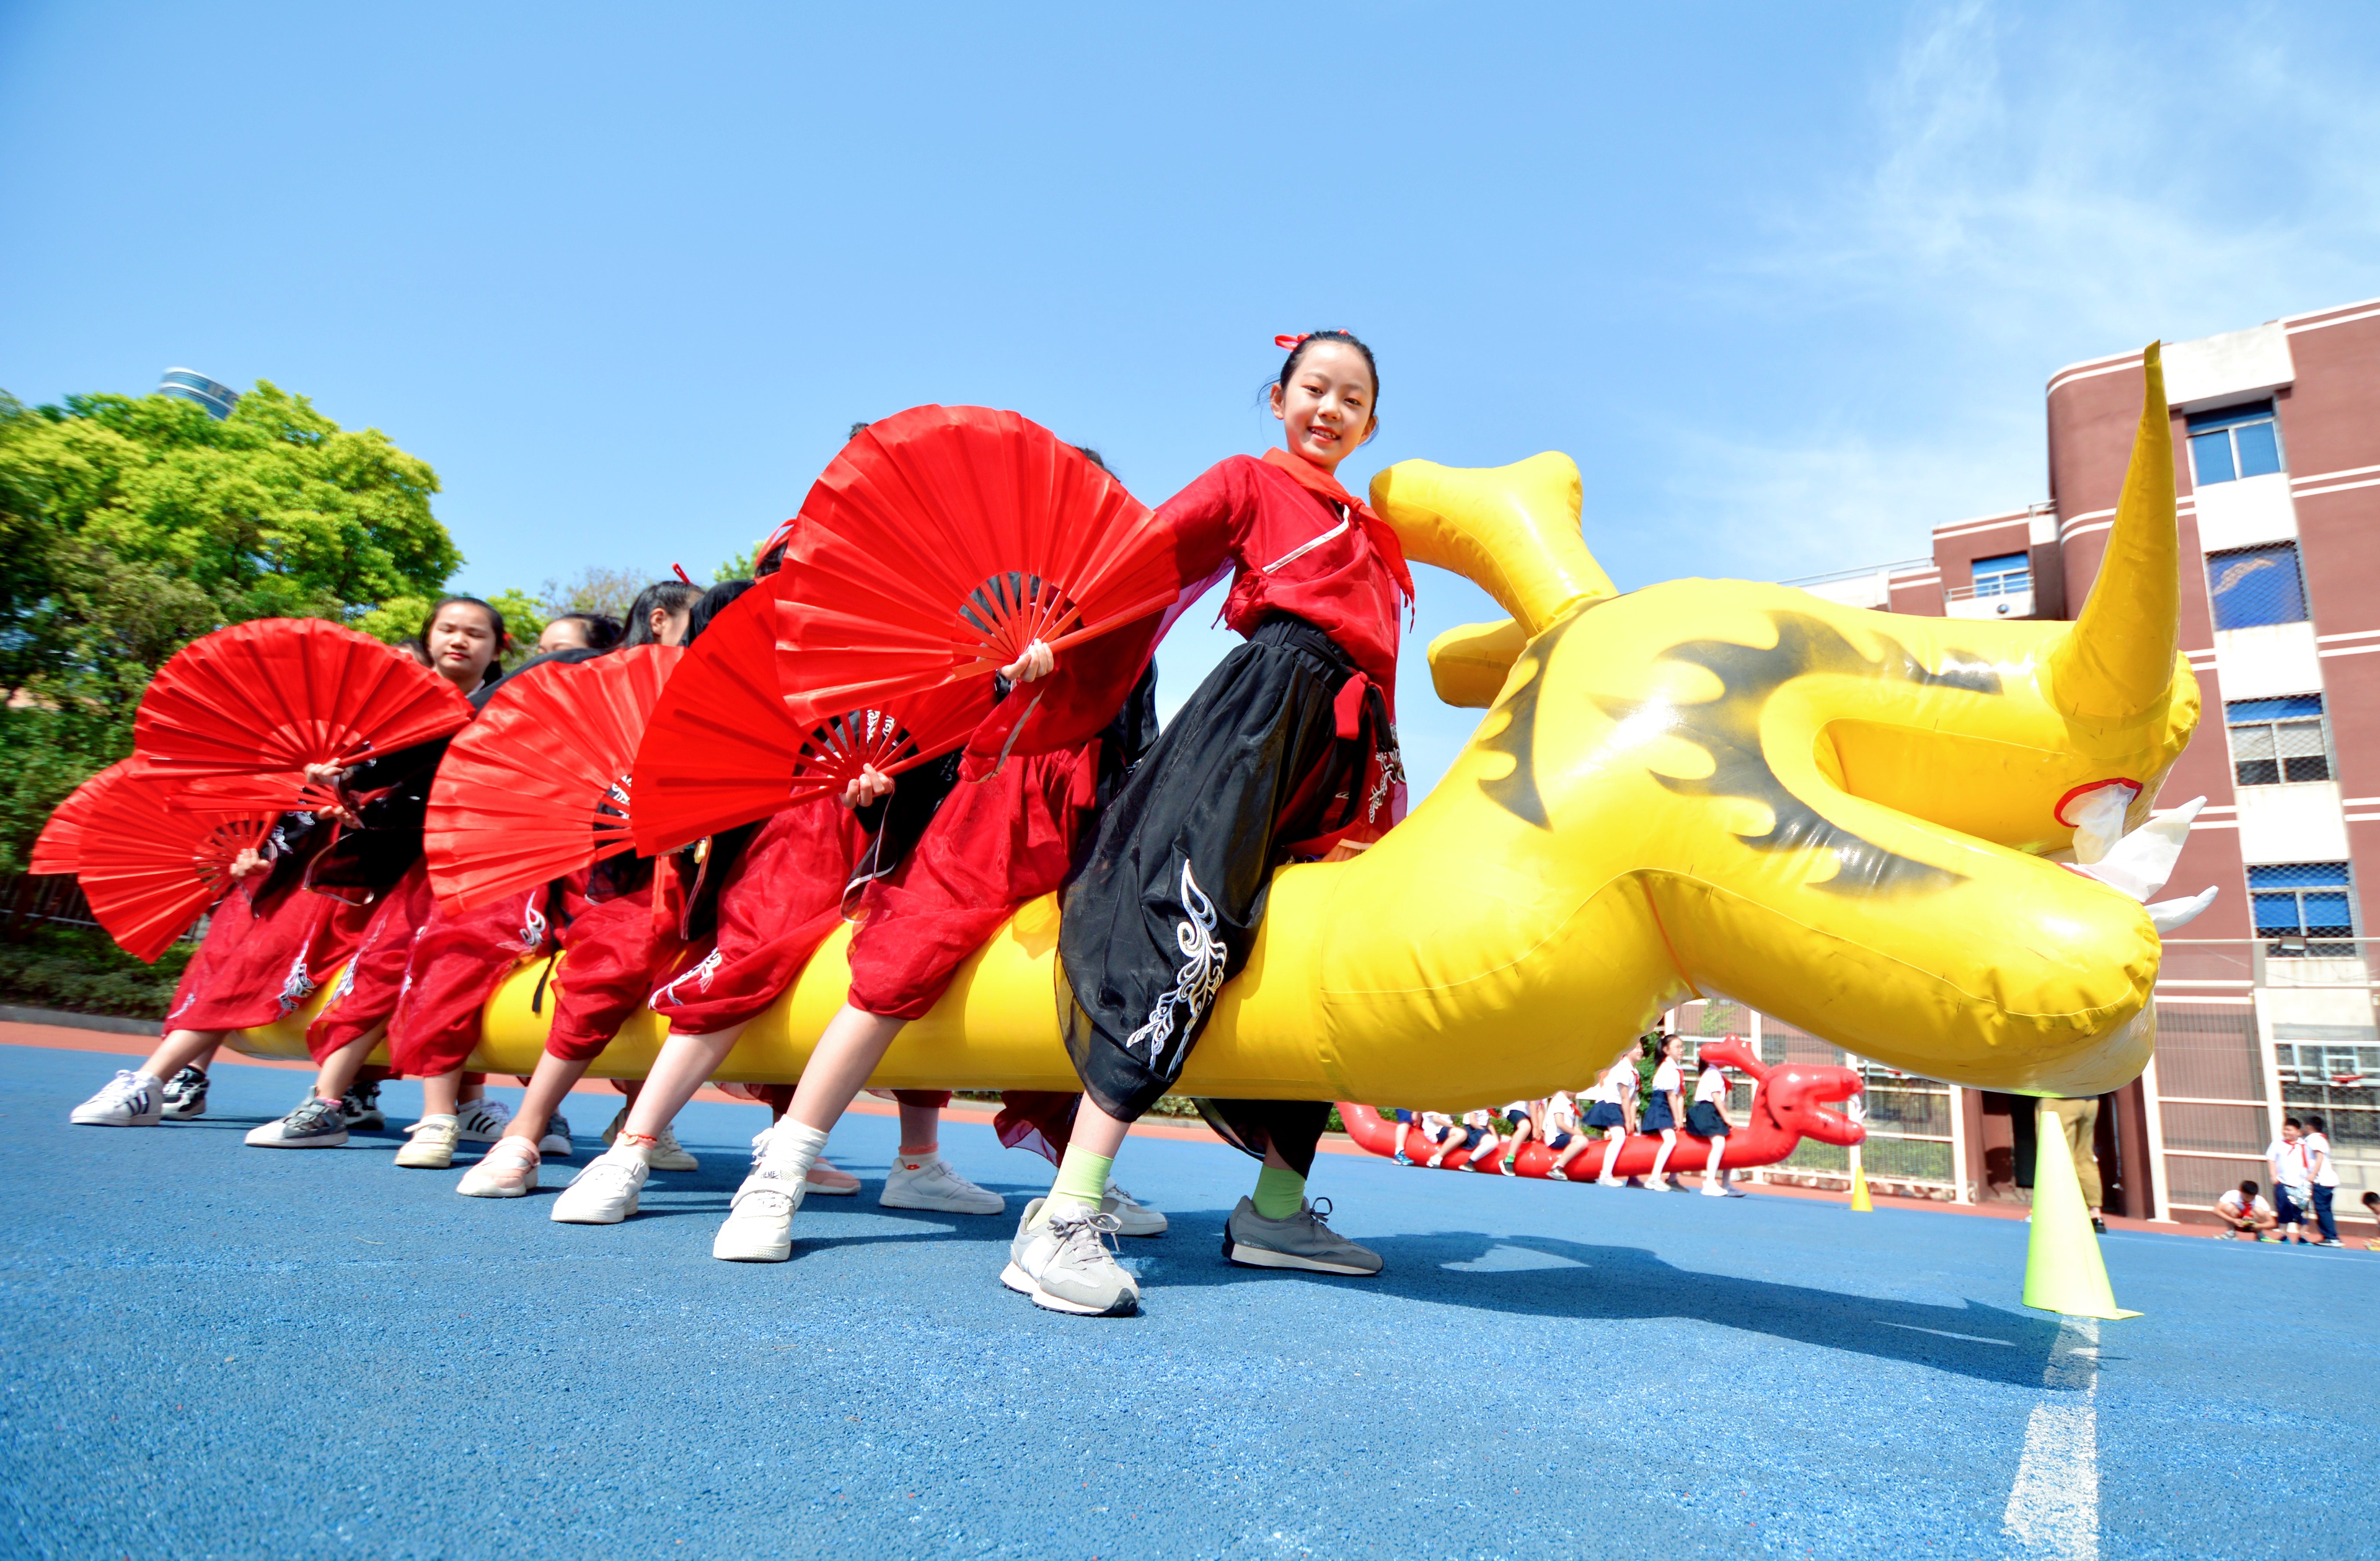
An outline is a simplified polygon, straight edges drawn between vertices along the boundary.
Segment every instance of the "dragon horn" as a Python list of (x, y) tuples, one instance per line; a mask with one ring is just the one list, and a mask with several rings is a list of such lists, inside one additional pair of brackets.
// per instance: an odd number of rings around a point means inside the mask
[(1377, 473), (1370, 486), (1371, 507), (1394, 529), (1408, 559), (1445, 568), (1473, 581), (1489, 593), (1533, 637), (1562, 614), (1587, 600), (1618, 595), (1614, 585), (1590, 554), (1581, 537), (1582, 483), (1577, 466), (1568, 456), (1551, 451), (1503, 467), (1453, 468), (1419, 459), (1397, 463)]
[(2057, 705), (2070, 714), (2092, 720), (2121, 720), (2148, 711), (2166, 700), (2176, 677), (2180, 563), (2175, 507), (2174, 453), (2158, 343), (2143, 349), (2144, 393), (2138, 430), (2100, 570), (2080, 619), (2048, 656), (2051, 695)]

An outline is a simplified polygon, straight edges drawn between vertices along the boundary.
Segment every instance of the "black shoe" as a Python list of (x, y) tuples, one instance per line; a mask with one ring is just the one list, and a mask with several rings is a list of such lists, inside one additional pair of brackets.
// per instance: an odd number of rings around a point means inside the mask
[(2093, 1228), (2097, 1234), (2103, 1235), (2107, 1233), (2107, 1228), (2103, 1217), (2094, 1215), (2091, 1220)]
[(341, 1114), (346, 1128), (377, 1130), (385, 1128), (385, 1116), (379, 1104), (380, 1084), (375, 1082), (369, 1084), (360, 1084), (347, 1091), (341, 1102)]
[(203, 1116), (206, 1107), (209, 1079), (206, 1072), (193, 1065), (185, 1067), (162, 1087), (162, 1116), (169, 1119), (191, 1119)]

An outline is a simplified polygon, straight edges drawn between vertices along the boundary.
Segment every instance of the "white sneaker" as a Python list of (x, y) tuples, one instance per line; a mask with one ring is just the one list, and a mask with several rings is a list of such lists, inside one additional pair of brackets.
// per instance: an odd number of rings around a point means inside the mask
[(521, 1197), (539, 1186), (540, 1147), (520, 1137), (507, 1135), (479, 1162), (468, 1169), (455, 1189), (463, 1196), (504, 1198)]
[(1003, 1214), (1004, 1198), (961, 1177), (934, 1153), (921, 1156), (897, 1156), (880, 1195), (880, 1206), (981, 1216)]
[(805, 1180), (806, 1192), (812, 1196), (856, 1196), (861, 1186), (860, 1180), (820, 1158), (811, 1168)]
[(806, 1175), (795, 1175), (789, 1158), (771, 1155), (775, 1127), (755, 1135), (752, 1168), (732, 1201), (730, 1213), (714, 1240), (714, 1259), (745, 1262), (783, 1262), (791, 1255), (790, 1227), (804, 1197)]
[(460, 1135), (457, 1117), (441, 1114), (425, 1118), (416, 1124), (408, 1143), (395, 1153), (395, 1164), (400, 1168), (443, 1169), (450, 1168)]
[(1032, 1224), (1047, 1199), (1034, 1199), (1023, 1216), (1000, 1282), (1046, 1309), (1081, 1315), (1127, 1315), (1138, 1309), (1137, 1283), (1116, 1261), (1105, 1240), (1118, 1228), (1114, 1216), (1077, 1204), (1037, 1228)]
[(504, 1137), (511, 1117), (510, 1107), (503, 1101), (492, 1098), (462, 1103), (455, 1119), (458, 1142), (493, 1144)]
[(1116, 1218), (1119, 1224), (1118, 1234), (1128, 1237), (1157, 1237), (1166, 1233), (1170, 1222), (1163, 1213), (1140, 1204), (1111, 1178), (1105, 1185), (1100, 1211)]
[(70, 1123), (81, 1125), (154, 1126), (161, 1120), (164, 1107), (162, 1082), (144, 1074), (120, 1069), (112, 1080), (95, 1095), (70, 1112)]
[(589, 1163), (557, 1196), (550, 1217), (558, 1223), (615, 1224), (638, 1212), (638, 1193), (650, 1170), (635, 1147), (614, 1147)]
[[(699, 1169), (699, 1161), (682, 1146), (674, 1135), (673, 1125), (664, 1125), (655, 1136), (655, 1143), (648, 1152), (647, 1162), (650, 1169), (677, 1172), (692, 1172)], [(613, 1144), (625, 1121), (628, 1107), (623, 1107), (603, 1131), (601, 1141), (608, 1146)]]
[(573, 1155), (574, 1147), (570, 1126), (567, 1118), (557, 1112), (550, 1115), (545, 1132), (541, 1136), (537, 1146), (540, 1155), (566, 1158)]
[(655, 1136), (655, 1143), (650, 1153), (649, 1163), (653, 1169), (674, 1172), (694, 1172), (700, 1168), (698, 1158), (683, 1147), (675, 1136), (672, 1125), (663, 1125)]

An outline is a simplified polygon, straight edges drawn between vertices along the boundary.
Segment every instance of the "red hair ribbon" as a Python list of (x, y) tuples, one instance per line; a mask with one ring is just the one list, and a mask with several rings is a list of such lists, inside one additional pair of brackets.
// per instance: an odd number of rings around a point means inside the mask
[[(1293, 351), (1312, 336), (1315, 333), (1307, 333), (1292, 335), (1278, 334), (1273, 338), (1276, 347), (1288, 351)], [(1352, 332), (1341, 327), (1338, 333), (1352, 336)]]
[(695, 584), (680, 563), (673, 563), (672, 567), (681, 582), (690, 586)]

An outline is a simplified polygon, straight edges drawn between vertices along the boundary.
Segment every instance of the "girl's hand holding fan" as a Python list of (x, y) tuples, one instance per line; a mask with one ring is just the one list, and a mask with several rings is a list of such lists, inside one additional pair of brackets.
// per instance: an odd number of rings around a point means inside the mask
[(652, 715), (637, 755), (632, 789), (638, 801), (634, 822), (638, 850), (654, 855), (729, 828), (766, 817), (798, 801), (850, 793), (869, 768), (888, 778), (962, 744), (991, 707), (990, 687), (980, 683), (900, 694), (868, 708), (797, 720), (779, 683), (789, 658), (778, 648), (778, 624), (794, 572), (789, 569), (762, 580), (712, 620), (692, 647)]

